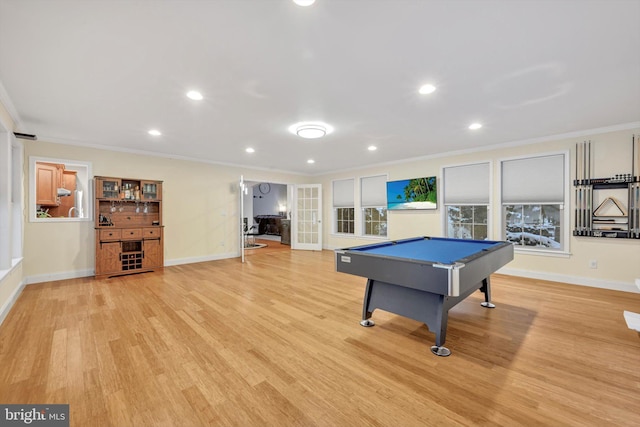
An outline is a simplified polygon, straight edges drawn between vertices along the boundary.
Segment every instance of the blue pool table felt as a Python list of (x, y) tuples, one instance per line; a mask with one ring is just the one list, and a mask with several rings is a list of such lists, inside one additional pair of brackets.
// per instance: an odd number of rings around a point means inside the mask
[(448, 264), (452, 264), (463, 259), (501, 243), (501, 242), (473, 240), (467, 240), (440, 238), (418, 238), (395, 242), (389, 242), (352, 248), (350, 249), (377, 255)]

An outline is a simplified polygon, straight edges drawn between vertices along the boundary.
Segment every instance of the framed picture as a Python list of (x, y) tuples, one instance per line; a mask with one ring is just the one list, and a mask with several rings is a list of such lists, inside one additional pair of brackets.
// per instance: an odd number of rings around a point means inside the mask
[(437, 209), (437, 193), (436, 176), (431, 177), (427, 177), (387, 182), (387, 210), (403, 210), (414, 209), (433, 210)]

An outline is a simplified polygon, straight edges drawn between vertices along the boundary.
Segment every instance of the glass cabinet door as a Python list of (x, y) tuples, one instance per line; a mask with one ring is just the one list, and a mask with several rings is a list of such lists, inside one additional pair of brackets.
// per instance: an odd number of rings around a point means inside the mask
[(97, 183), (97, 198), (112, 199), (118, 199), (119, 197), (120, 185), (121, 181), (120, 179), (100, 178)]
[(143, 200), (161, 200), (162, 184), (159, 182), (145, 181), (141, 181), (142, 197)]

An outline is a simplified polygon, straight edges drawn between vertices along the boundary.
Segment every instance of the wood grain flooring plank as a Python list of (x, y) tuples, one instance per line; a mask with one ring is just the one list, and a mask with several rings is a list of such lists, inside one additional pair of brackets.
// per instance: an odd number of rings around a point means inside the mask
[(422, 323), (380, 310), (374, 311), (375, 328), (359, 326), (366, 280), (336, 272), (333, 252), (294, 251), (274, 245), (266, 252), (253, 251), (245, 265), (233, 259), (166, 267), (163, 271), (108, 279), (82, 278), (28, 285), (0, 327), (0, 403), (70, 403), (72, 426), (390, 426), (394, 427), (431, 426), (640, 426), (640, 334), (625, 327), (622, 310), (640, 311), (640, 295), (495, 274), (492, 278), (493, 311), (481, 308), (482, 294), (474, 294), (450, 310), (446, 343), (453, 353), (449, 358), (434, 357), (429, 350), (435, 335)]

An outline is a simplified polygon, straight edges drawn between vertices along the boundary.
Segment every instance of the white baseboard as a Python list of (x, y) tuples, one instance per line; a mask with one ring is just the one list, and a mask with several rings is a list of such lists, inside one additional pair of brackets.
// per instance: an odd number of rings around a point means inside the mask
[[(31, 276), (24, 278), (24, 284), (32, 284), (45, 282), (94, 276), (96, 270), (79, 270), (75, 271), (56, 273)], [(169, 266), (193, 263), (211, 261), (237, 257), (239, 256), (234, 253), (225, 253), (212, 256), (185, 258), (169, 260), (165, 261), (165, 266)]]
[(0, 325), (2, 324), (6, 317), (17, 300), (17, 299), (21, 293), (25, 286), (24, 280), (19, 285), (14, 291), (5, 303), (0, 309)]
[(636, 293), (640, 293), (640, 289), (636, 288), (632, 282), (625, 282), (609, 280), (595, 279), (585, 277), (565, 275), (561, 274), (525, 270), (509, 268), (502, 268), (496, 272), (502, 274), (558, 282), (584, 286), (620, 291)]
[(165, 266), (173, 266), (177, 265), (195, 263), (211, 261), (233, 258), (239, 257), (239, 254), (235, 253), (223, 253), (209, 256), (197, 257), (181, 258), (179, 259), (165, 260)]
[(92, 276), (95, 274), (94, 270), (76, 270), (78, 271), (73, 271), (56, 273), (39, 275), (25, 277), (24, 281), (27, 285), (44, 282), (61, 280), (78, 278)]

